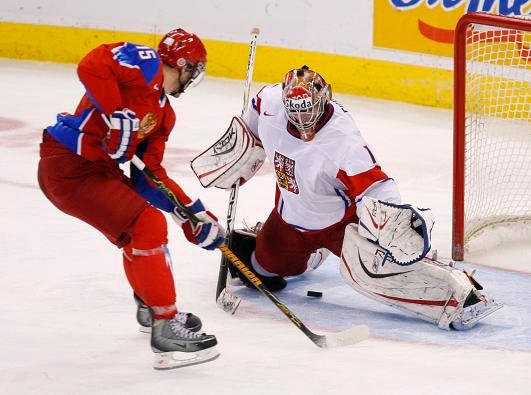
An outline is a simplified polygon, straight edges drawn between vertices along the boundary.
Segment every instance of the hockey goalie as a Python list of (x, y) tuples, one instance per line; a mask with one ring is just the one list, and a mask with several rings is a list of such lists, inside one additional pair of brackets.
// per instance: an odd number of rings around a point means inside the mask
[[(362, 137), (350, 113), (331, 97), (331, 88), (320, 74), (304, 66), (287, 72), (282, 84), (266, 86), (256, 95), (242, 118), (234, 117), (226, 133), (212, 146), (192, 161), (192, 168), (203, 185), (227, 189), (237, 181), (243, 184), (256, 174), (266, 157), (273, 168), (276, 178), (276, 193), (275, 206), (266, 221), (253, 229), (237, 230), (232, 234), (232, 249), (272, 292), (279, 291), (287, 285), (285, 277), (296, 276), (318, 268), (330, 253), (340, 257), (340, 271), (343, 278), (353, 289), (370, 298), (435, 324), (440, 328), (460, 330), (471, 328), (480, 320), (502, 306), (481, 293), (482, 288), (470, 274), (447, 263), (427, 258), (431, 245), (432, 216), (430, 209), (420, 209), (403, 203), (396, 182), (383, 171), (372, 150)], [(248, 279), (232, 267), (231, 273), (250, 286)]]

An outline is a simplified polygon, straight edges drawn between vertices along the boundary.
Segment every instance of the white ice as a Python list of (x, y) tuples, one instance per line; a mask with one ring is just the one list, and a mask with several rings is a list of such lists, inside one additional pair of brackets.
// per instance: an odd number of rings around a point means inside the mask
[[(54, 122), (56, 112), (73, 111), (83, 90), (75, 74), (75, 66), (6, 60), (0, 60), (0, 76), (0, 225), (0, 394), (16, 394), (332, 394), (531, 394), (531, 352), (466, 346), (438, 346), (375, 337), (351, 347), (332, 350), (319, 350), (282, 315), (261, 314), (248, 305), (231, 317), (216, 307), (214, 299), (220, 253), (204, 251), (187, 243), (177, 226), (170, 224), (170, 244), (180, 307), (201, 316), (207, 332), (217, 334), (221, 357), (211, 363), (169, 371), (153, 371), (148, 336), (137, 332), (132, 295), (122, 270), (120, 252), (91, 227), (60, 212), (47, 201), (35, 182), (41, 128)], [(449, 256), (451, 235), (452, 113), (446, 110), (337, 94), (336, 98), (351, 111), (387, 173), (398, 181), (405, 201), (432, 208), (437, 220), (433, 240), (441, 255)], [(224, 132), (232, 115), (241, 112), (243, 82), (211, 78), (173, 103), (178, 117), (164, 165), (191, 196), (200, 196), (224, 223), (228, 193), (218, 190), (204, 190), (192, 175), (188, 162)], [(268, 168), (241, 189), (236, 216), (251, 222), (265, 218), (273, 206), (274, 177)], [(467, 257), (473, 262), (531, 273), (531, 244), (528, 239)], [(329, 313), (321, 311), (321, 320)]]

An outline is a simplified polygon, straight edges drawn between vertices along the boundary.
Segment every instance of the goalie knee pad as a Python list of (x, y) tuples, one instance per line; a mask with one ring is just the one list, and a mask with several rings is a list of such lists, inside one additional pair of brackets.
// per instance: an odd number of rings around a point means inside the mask
[(350, 286), (365, 296), (433, 323), (444, 329), (468, 329), (489, 313), (502, 306), (489, 301), (479, 292), (480, 286), (466, 272), (456, 269), (448, 264), (426, 258), (408, 266), (397, 265), (383, 248), (359, 235), (355, 224), (349, 224), (346, 229), (341, 258), (340, 270), (343, 277)]
[(327, 258), (330, 254), (329, 250), (325, 248), (319, 248), (313, 253), (312, 253), (308, 259), (307, 266), (305, 273), (311, 272), (315, 270), (322, 265)]

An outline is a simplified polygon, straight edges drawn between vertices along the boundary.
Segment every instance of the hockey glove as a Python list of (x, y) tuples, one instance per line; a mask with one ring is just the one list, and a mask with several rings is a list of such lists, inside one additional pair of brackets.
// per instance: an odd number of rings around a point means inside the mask
[(396, 262), (401, 265), (409, 265), (424, 258), (431, 248), (431, 232), (434, 222), (430, 209), (421, 209), (415, 208), (408, 204), (398, 205), (380, 201), (366, 196), (361, 200), (361, 212), (358, 230), (360, 235), (368, 239), (376, 242), (389, 253)]
[(194, 225), (178, 207), (175, 208), (173, 212), (173, 217), (177, 223), (181, 226), (187, 240), (205, 249), (210, 250), (216, 249), (218, 247), (224, 242), (225, 234), (223, 227), (217, 222), (217, 217), (207, 210), (203, 204), (198, 198), (187, 206), (186, 207), (201, 221)]
[(135, 113), (127, 108), (123, 108), (125, 109), (113, 112), (109, 118), (109, 123), (110, 129), (104, 141), (104, 146), (106, 147), (108, 155), (113, 159), (119, 163), (123, 163), (131, 160), (136, 151), (136, 147), (138, 143), (138, 137), (137, 133), (139, 129), (140, 122)]

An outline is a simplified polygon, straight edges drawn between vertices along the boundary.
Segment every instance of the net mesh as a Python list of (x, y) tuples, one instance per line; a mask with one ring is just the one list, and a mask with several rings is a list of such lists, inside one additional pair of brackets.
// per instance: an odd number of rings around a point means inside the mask
[(502, 223), (531, 220), (531, 31), (531, 17), (521, 17), (528, 21), (528, 30), (515, 30), (482, 25), (471, 25), (467, 33), (466, 56), (467, 60), (466, 91), (465, 170), (465, 243), (485, 228)]

